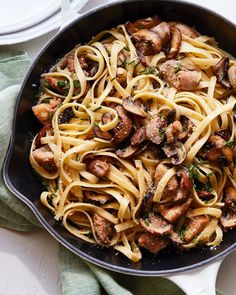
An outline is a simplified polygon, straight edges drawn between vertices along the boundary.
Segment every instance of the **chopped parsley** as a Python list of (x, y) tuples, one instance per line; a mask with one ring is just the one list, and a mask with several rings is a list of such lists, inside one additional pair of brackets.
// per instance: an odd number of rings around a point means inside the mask
[(42, 84), (44, 85), (41, 85), (45, 88), (49, 88), (50, 86), (49, 82), (45, 80), (44, 80)]
[(45, 103), (49, 104), (50, 102), (50, 98), (45, 98), (41, 101), (44, 103)]
[(148, 219), (144, 219), (144, 222), (146, 226), (149, 226), (149, 223)]
[(187, 227), (183, 226), (177, 231), (179, 232), (177, 232), (181, 240), (184, 241), (185, 238), (186, 228)]
[(110, 80), (112, 81), (116, 79), (118, 77), (114, 77)]
[(65, 81), (59, 80), (58, 82), (57, 80), (57, 84), (59, 87), (63, 87), (62, 88), (66, 86), (66, 85)]
[(124, 49), (124, 50), (129, 52), (131, 50), (127, 47), (122, 48)]
[(199, 168), (196, 163), (193, 163), (187, 166), (187, 167), (189, 174), (190, 179), (193, 181), (194, 181), (194, 179), (198, 178), (199, 173), (198, 170)]
[(146, 67), (145, 70), (139, 72), (139, 75), (144, 74), (149, 75), (147, 74), (151, 74), (158, 75), (158, 72), (155, 66), (148, 66), (150, 67)]
[(176, 74), (177, 73), (180, 71), (181, 71), (182, 67), (180, 63), (177, 63), (174, 68)]
[(73, 83), (75, 88), (79, 88), (80, 86), (80, 82), (78, 80), (74, 80)]
[(94, 112), (101, 109), (102, 107), (103, 106), (98, 106), (95, 110), (94, 108)]
[(233, 148), (235, 147), (235, 141), (234, 141), (230, 140), (232, 141), (227, 141), (224, 146), (226, 147)]

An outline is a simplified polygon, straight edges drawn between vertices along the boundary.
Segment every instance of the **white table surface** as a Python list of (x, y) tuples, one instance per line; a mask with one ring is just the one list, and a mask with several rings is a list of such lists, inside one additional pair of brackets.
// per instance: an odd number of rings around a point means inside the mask
[[(48, 233), (41, 231), (30, 233), (20, 233), (0, 228), (0, 295), (58, 295), (62, 294), (58, 266), (58, 260), (57, 256), (58, 248), (58, 244)], [(217, 280), (217, 287), (229, 295), (236, 295), (236, 282), (235, 278), (236, 270), (236, 251), (225, 259), (220, 269)], [(189, 1), (209, 8), (228, 18), (236, 24), (236, 0), (193, 0)], [(0, 46), (0, 49), (25, 50), (33, 60), (37, 55), (41, 48), (56, 32), (52, 32), (39, 38), (30, 41), (8, 46)], [(105, 2), (101, 0), (91, 0), (83, 10), (86, 10)], [(81, 295), (88, 295), (86, 294), (78, 294)]]

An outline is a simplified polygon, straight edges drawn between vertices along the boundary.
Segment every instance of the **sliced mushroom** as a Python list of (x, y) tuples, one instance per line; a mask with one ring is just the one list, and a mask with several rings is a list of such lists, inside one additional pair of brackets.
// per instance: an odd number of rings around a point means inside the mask
[(32, 154), (36, 162), (47, 171), (51, 173), (55, 172), (57, 169), (57, 167), (54, 160), (54, 154), (53, 152), (48, 145), (44, 145), (39, 148), (35, 149)]
[(230, 211), (235, 211), (236, 213), (236, 189), (234, 187), (230, 186), (226, 188), (225, 191), (226, 196), (224, 200), (225, 204)]
[(230, 139), (230, 133), (228, 129), (226, 128), (222, 129), (220, 129), (215, 132), (215, 135), (218, 136), (219, 136), (226, 141), (229, 141)]
[(211, 192), (207, 191), (203, 191), (205, 190), (201, 191), (197, 192), (197, 193), (199, 197), (200, 198), (204, 200), (204, 201), (211, 200), (213, 197), (214, 199), (214, 196)]
[(146, 218), (140, 219), (140, 223), (141, 225), (144, 229), (152, 234), (163, 235), (165, 235), (171, 232), (172, 230), (172, 225), (164, 220), (162, 217), (156, 214), (152, 213), (150, 213)]
[(61, 114), (58, 119), (58, 124), (64, 124), (69, 122), (71, 118), (75, 117), (74, 116), (74, 113), (72, 108), (70, 107), (66, 109), (61, 113)]
[(171, 124), (172, 123), (176, 120), (176, 109), (174, 109), (170, 110), (167, 114), (166, 119), (167, 125)]
[(187, 199), (187, 198), (191, 197), (192, 194), (193, 184), (190, 177), (188, 170), (184, 168), (182, 168), (177, 171), (177, 175), (180, 179), (180, 184), (178, 192), (175, 199), (173, 200), (176, 202), (182, 201)]
[(96, 125), (93, 129), (93, 131), (96, 137), (106, 140), (111, 140), (113, 136), (111, 132), (107, 131), (101, 131), (101, 129), (97, 126)]
[(178, 55), (182, 40), (182, 36), (180, 31), (177, 27), (173, 26), (170, 27), (171, 39), (168, 54), (167, 52), (166, 56), (168, 59), (172, 59), (176, 57)]
[(195, 90), (198, 86), (201, 78), (201, 74), (199, 70), (193, 63), (184, 61), (185, 60), (168, 60), (159, 67), (159, 70), (161, 75), (166, 81), (168, 83), (172, 86), (179, 90), (185, 90), (190, 91)]
[(233, 65), (229, 67), (228, 72), (228, 78), (230, 83), (233, 88), (236, 88), (236, 66), (234, 65)]
[(53, 124), (49, 123), (47, 124), (43, 127), (41, 128), (36, 137), (35, 142), (35, 147), (37, 148), (41, 146), (41, 138), (46, 136), (46, 133), (50, 130), (52, 129), (52, 125)]
[(155, 186), (149, 186), (146, 191), (140, 207), (140, 216), (147, 215), (145, 214), (152, 211), (153, 203), (154, 187)]
[(135, 146), (139, 145), (145, 141), (147, 139), (146, 134), (146, 130), (145, 126), (143, 126), (141, 127), (135, 131), (135, 132), (132, 136), (130, 140), (131, 142), (131, 146)]
[(131, 23), (132, 22), (127, 22), (125, 25), (126, 29), (130, 35), (136, 32), (141, 29), (149, 29), (155, 26), (161, 22), (160, 18), (157, 16), (152, 16), (154, 17), (150, 17), (143, 19), (136, 20), (135, 22)]
[(220, 221), (222, 225), (225, 230), (232, 229), (236, 227), (236, 213), (234, 212), (225, 212), (221, 215), (220, 220)]
[(197, 216), (190, 219), (188, 221), (185, 225), (184, 238), (184, 239), (187, 243), (191, 241), (193, 239), (199, 234), (200, 234), (203, 229), (208, 225), (209, 221), (209, 217), (204, 215), (199, 215), (201, 216)]
[(141, 247), (145, 248), (150, 252), (154, 254), (156, 254), (160, 251), (170, 245), (170, 240), (164, 237), (158, 236), (148, 233), (144, 233), (139, 237), (138, 242)]
[(114, 227), (112, 223), (101, 216), (95, 213), (93, 218), (94, 228), (96, 233), (99, 240), (102, 245), (109, 245), (110, 242), (115, 233)]
[(86, 165), (89, 172), (97, 176), (97, 177), (101, 177), (105, 176), (109, 173), (110, 169), (110, 165), (107, 161), (102, 158), (98, 157), (93, 157), (95, 158), (88, 159)]
[(180, 121), (177, 120), (170, 124), (166, 129), (165, 133), (168, 145), (173, 143), (177, 140), (178, 140), (180, 135), (181, 135), (183, 131), (183, 127)]
[(161, 51), (163, 46), (162, 40), (160, 36), (156, 33), (150, 30), (146, 29), (141, 29), (133, 34), (131, 37), (135, 44), (135, 47), (142, 52), (143, 55), (152, 55)]
[(165, 219), (171, 223), (175, 222), (178, 219), (185, 214), (190, 206), (192, 199), (190, 198), (188, 199), (182, 203), (178, 204), (173, 204), (172, 202), (169, 204), (157, 204), (155, 208), (155, 210), (161, 214)]
[(113, 129), (114, 133), (114, 135), (112, 139), (112, 143), (114, 144), (118, 144), (122, 142), (129, 137), (130, 134), (132, 129), (132, 121), (131, 119), (124, 108), (122, 106), (118, 106), (114, 109), (117, 111), (120, 121), (117, 126)]
[(135, 115), (139, 116), (143, 118), (147, 117), (147, 113), (145, 112), (145, 108), (143, 104), (141, 99), (132, 100), (132, 99), (131, 95), (123, 100), (123, 106), (125, 110)]
[(217, 82), (223, 86), (223, 87), (227, 88), (231, 88), (230, 81), (229, 83), (228, 76), (228, 71), (229, 59), (228, 57), (224, 57), (220, 59), (220, 60), (216, 65), (212, 67), (213, 72), (217, 79)]
[(199, 33), (194, 29), (186, 25), (181, 23), (177, 23), (176, 25), (175, 23), (175, 27), (176, 27), (180, 30), (181, 34), (182, 34), (194, 39), (198, 37), (199, 35)]
[(102, 193), (98, 193), (91, 191), (84, 191), (84, 193), (86, 200), (102, 204), (104, 204), (112, 199), (112, 197), (110, 195)]
[(152, 119), (147, 123), (146, 128), (146, 133), (147, 139), (156, 144), (160, 144), (164, 139), (164, 136), (166, 124), (165, 120), (157, 116), (156, 117)]
[(124, 148), (120, 148), (116, 150), (115, 151), (116, 155), (121, 158), (127, 159), (133, 157), (136, 153), (138, 149), (138, 147), (136, 146), (132, 146), (130, 145)]
[(154, 27), (150, 29), (153, 33), (154, 32), (161, 37), (162, 42), (162, 46), (164, 46), (170, 39), (170, 29), (167, 23), (165, 22), (161, 22), (161, 23)]
[(186, 117), (182, 115), (181, 117), (180, 115), (180, 121), (182, 125), (183, 129), (181, 133), (179, 135), (179, 140), (183, 142), (184, 141), (191, 135), (193, 131), (195, 126), (191, 120)]
[(178, 165), (182, 163), (185, 160), (186, 156), (187, 153), (184, 144), (180, 142), (176, 142), (173, 144), (165, 144), (163, 148), (162, 148), (168, 159), (169, 157), (171, 162), (174, 165)]
[(117, 82), (124, 86), (125, 84), (126, 86), (127, 72), (124, 68), (120, 67), (118, 67), (117, 70), (116, 74), (116, 78)]

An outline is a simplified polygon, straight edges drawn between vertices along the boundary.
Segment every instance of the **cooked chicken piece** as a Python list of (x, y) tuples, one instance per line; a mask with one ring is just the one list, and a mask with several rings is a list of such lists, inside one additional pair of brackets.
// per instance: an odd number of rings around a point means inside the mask
[(93, 219), (94, 228), (98, 239), (102, 245), (109, 245), (110, 242), (115, 232), (114, 227), (112, 223), (96, 213), (95, 212)]
[(234, 65), (232, 66), (230, 66), (228, 70), (228, 75), (229, 81), (232, 87), (235, 88), (236, 88), (236, 66)]
[(193, 200), (189, 198), (189, 199), (182, 203), (178, 204), (157, 204), (155, 210), (161, 214), (165, 219), (171, 223), (175, 222), (178, 219), (186, 213), (192, 201)]
[(209, 221), (209, 217), (204, 215), (200, 215), (202, 216), (197, 216), (190, 219), (185, 225), (184, 240), (187, 242), (189, 242), (199, 234), (200, 234), (203, 229), (208, 225)]
[(166, 124), (165, 120), (157, 116), (153, 119), (152, 119), (147, 123), (146, 128), (146, 133), (147, 139), (151, 141), (156, 144), (160, 144), (163, 141), (164, 137), (165, 130)]
[(48, 145), (45, 145), (41, 147), (34, 150), (32, 154), (33, 156), (33, 157), (38, 164), (47, 171), (52, 173), (56, 171), (57, 169), (57, 168), (54, 161), (54, 154), (53, 152)]
[(87, 164), (88, 165), (86, 165), (89, 172), (97, 176), (97, 177), (101, 177), (106, 176), (109, 172), (110, 168), (110, 164), (104, 159), (101, 157), (95, 157), (91, 159), (88, 159)]
[(116, 74), (116, 78), (117, 82), (124, 86), (125, 86), (127, 81), (126, 82), (127, 76), (127, 72), (124, 68), (120, 67), (118, 67), (117, 70)]
[(44, 125), (45, 125), (51, 122), (53, 114), (56, 110), (58, 105), (61, 103), (61, 99), (59, 98), (54, 98), (49, 100), (51, 101), (48, 103), (42, 103), (32, 107), (33, 112), (34, 114), (40, 122), (41, 123)]
[(167, 139), (167, 143), (170, 144), (175, 142), (175, 141), (179, 139), (179, 137), (183, 131), (183, 127), (180, 121), (177, 120), (170, 124), (166, 129), (165, 134)]
[(176, 25), (175, 23), (175, 27), (177, 27), (180, 31), (182, 34), (194, 39), (195, 37), (196, 39), (199, 35), (199, 33), (197, 31), (190, 27), (186, 25), (181, 23), (177, 23)]
[(138, 145), (142, 143), (146, 140), (146, 130), (145, 126), (143, 126), (141, 127), (135, 131), (135, 132), (132, 136), (130, 142), (131, 140), (131, 145), (134, 146)]
[(140, 223), (141, 225), (144, 229), (152, 234), (163, 235), (165, 235), (171, 232), (172, 230), (172, 225), (165, 221), (162, 217), (158, 215), (153, 213), (149, 213), (147, 217), (145, 218), (140, 219)]
[(159, 69), (161, 74), (166, 81), (167, 82), (172, 86), (178, 89), (179, 90), (184, 90), (191, 91), (196, 89), (199, 83), (201, 78), (201, 74), (194, 64), (181, 60), (169, 60), (162, 64)]
[(150, 252), (154, 254), (156, 254), (161, 250), (169, 246), (170, 242), (167, 238), (158, 236), (148, 233), (144, 233), (139, 237), (138, 242), (141, 247), (145, 248)]
[(73, 54), (69, 54), (67, 57), (67, 68), (70, 72), (74, 72), (75, 71), (74, 66), (74, 55)]
[[(174, 197), (176, 196), (179, 185), (178, 180), (176, 175), (175, 175), (173, 176), (172, 176), (163, 190), (162, 199), (165, 199), (170, 197)], [(159, 164), (156, 169), (154, 177), (154, 184), (157, 185), (161, 179), (168, 170), (167, 166), (163, 165), (164, 164)]]
[(119, 118), (120, 121), (117, 126), (113, 129), (114, 133), (115, 133), (113, 138), (112, 139), (112, 143), (114, 144), (118, 144), (122, 142), (129, 137), (130, 134), (132, 129), (132, 121), (131, 119), (124, 108), (122, 106), (118, 106), (114, 109), (117, 111)]

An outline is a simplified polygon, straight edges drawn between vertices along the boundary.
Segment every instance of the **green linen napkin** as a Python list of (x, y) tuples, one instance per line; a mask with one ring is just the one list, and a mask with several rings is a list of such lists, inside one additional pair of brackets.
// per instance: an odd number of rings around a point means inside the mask
[[(98, 295), (102, 294), (117, 295), (132, 295), (130, 294), (141, 295), (145, 294), (152, 295), (183, 295), (184, 293), (174, 284), (168, 280), (163, 278), (149, 278), (124, 275), (105, 270), (82, 260), (62, 246), (59, 246), (59, 260), (63, 294), (66, 295)], [(2, 168), (4, 157), (6, 153), (11, 133), (13, 111), (16, 98), (22, 78), (29, 68), (30, 62), (26, 54), (22, 52), (10, 52), (0, 51), (0, 144), (0, 168)], [(10, 229), (21, 231), (30, 231), (42, 228), (37, 219), (28, 207), (16, 198), (6, 187), (1, 174), (0, 179), (0, 226)]]

